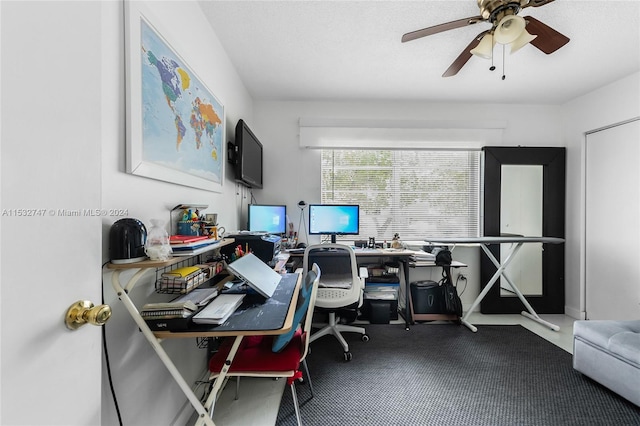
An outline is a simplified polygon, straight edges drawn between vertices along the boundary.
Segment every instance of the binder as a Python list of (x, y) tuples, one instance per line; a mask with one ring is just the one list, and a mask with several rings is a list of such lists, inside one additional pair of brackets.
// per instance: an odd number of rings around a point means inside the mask
[(162, 273), (162, 277), (171, 279), (176, 280), (180, 280), (185, 281), (197, 275), (203, 271), (199, 267), (195, 266), (185, 266), (187, 267), (182, 267), (166, 272)]
[(152, 331), (181, 331), (188, 330), (192, 324), (192, 316), (195, 314), (193, 313), (187, 317), (183, 318), (172, 318), (162, 319), (164, 318), (156, 319), (145, 319), (146, 323)]

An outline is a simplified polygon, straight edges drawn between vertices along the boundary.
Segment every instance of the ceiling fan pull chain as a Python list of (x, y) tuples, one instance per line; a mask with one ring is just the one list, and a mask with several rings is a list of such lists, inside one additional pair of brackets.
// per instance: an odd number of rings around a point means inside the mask
[[(491, 65), (489, 69), (490, 71), (494, 71), (496, 68), (494, 64), (494, 48), (492, 47), (491, 52)], [(492, 46), (493, 46), (493, 33), (491, 33), (492, 41)]]
[(506, 77), (505, 66), (505, 45), (503, 44), (502, 46), (503, 50), (502, 54), (503, 54), (502, 59), (503, 65), (502, 63), (503, 69), (502, 81), (503, 79), (504, 81)]

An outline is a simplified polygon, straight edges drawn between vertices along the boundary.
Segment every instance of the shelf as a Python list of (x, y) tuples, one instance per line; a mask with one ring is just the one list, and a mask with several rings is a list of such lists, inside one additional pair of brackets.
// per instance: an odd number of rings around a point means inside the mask
[[(184, 379), (174, 363), (160, 344), (163, 336), (154, 334), (147, 323), (142, 317), (137, 307), (130, 297), (130, 293), (143, 275), (151, 270), (156, 269), (156, 279), (159, 270), (177, 265), (183, 262), (198, 261), (198, 256), (204, 253), (210, 252), (235, 242), (234, 238), (226, 238), (182, 256), (175, 256), (163, 261), (151, 260), (122, 264), (109, 263), (105, 266), (113, 271), (111, 279), (113, 287), (119, 299), (150, 345), (156, 353), (199, 416), (197, 424), (215, 425), (213, 421), (197, 396), (192, 389), (190, 384)], [(121, 282), (121, 274), (125, 271), (138, 269), (125, 283)], [(178, 333), (175, 337), (185, 338), (190, 336)], [(222, 277), (218, 283), (222, 283), (230, 277)], [(215, 280), (216, 277), (211, 277), (210, 280)], [(238, 345), (241, 339), (237, 339)], [(202, 337), (201, 334), (195, 337)]]
[(190, 252), (178, 255), (175, 255), (166, 260), (147, 260), (138, 262), (130, 263), (115, 264), (110, 262), (106, 265), (110, 269), (142, 269), (167, 267), (183, 261), (188, 257), (198, 255), (217, 249), (235, 242), (234, 238), (225, 238), (217, 242)]

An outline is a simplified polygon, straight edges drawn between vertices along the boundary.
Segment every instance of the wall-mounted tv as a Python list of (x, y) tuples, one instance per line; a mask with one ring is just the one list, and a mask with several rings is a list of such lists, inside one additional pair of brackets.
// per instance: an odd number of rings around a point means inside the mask
[(265, 232), (271, 234), (285, 234), (287, 225), (286, 212), (286, 205), (268, 205), (250, 204), (248, 207), (248, 230), (252, 232)]
[(318, 204), (309, 204), (309, 234), (315, 235), (322, 234), (331, 236), (331, 241), (335, 243), (337, 235), (355, 235), (359, 234), (359, 205), (340, 205)]
[(236, 126), (235, 133), (235, 180), (251, 188), (263, 188), (263, 145), (250, 129), (244, 120), (239, 120)]

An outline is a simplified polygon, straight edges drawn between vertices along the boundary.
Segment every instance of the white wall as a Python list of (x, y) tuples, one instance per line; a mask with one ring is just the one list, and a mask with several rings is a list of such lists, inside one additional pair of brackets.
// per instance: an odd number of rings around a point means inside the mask
[(585, 309), (584, 288), (585, 283), (584, 272), (585, 246), (584, 242), (585, 220), (585, 202), (584, 198), (585, 188), (585, 152), (585, 133), (640, 116), (640, 73), (636, 73), (564, 104), (562, 109), (563, 135), (567, 148), (567, 210), (566, 233), (567, 237), (566, 250), (566, 313), (576, 318), (584, 318)]
[[(229, 230), (239, 228), (238, 206), (246, 201), (232, 178), (232, 171), (228, 166), (222, 193), (215, 193), (136, 176), (125, 173), (125, 129), (124, 26), (122, 2), (103, 2), (102, 27), (102, 56), (103, 66), (102, 85), (103, 101), (102, 192), (102, 208), (119, 208), (128, 209), (129, 216), (140, 219), (149, 227), (151, 217), (169, 221), (169, 209), (181, 203), (196, 203), (210, 205), (206, 212), (218, 214), (219, 222)], [(112, 374), (124, 423), (130, 425), (169, 424), (183, 424), (192, 412), (190, 405), (181, 412), (186, 400), (116, 297), (110, 284), (111, 274), (107, 272), (105, 276), (105, 299), (113, 307), (113, 315), (106, 328)], [(156, 1), (147, 3), (159, 25), (169, 33), (164, 35), (182, 58), (225, 107), (227, 132), (227, 140), (233, 140), (235, 123), (241, 118), (252, 121), (252, 100), (228, 59), (210, 25), (196, 2)], [(206, 369), (206, 350), (196, 348), (195, 339), (181, 340), (163, 342), (164, 347), (173, 358), (190, 384)], [(132, 298), (142, 304), (146, 300), (166, 300), (168, 296), (153, 294), (154, 273), (148, 272), (132, 294)], [(103, 424), (117, 424), (117, 418), (105, 374), (103, 380)], [(103, 261), (108, 261), (108, 230), (117, 217), (103, 220)]]
[[(561, 109), (557, 106), (473, 104), (454, 104), (410, 102), (288, 102), (258, 101), (254, 103), (255, 122), (254, 129), (259, 138), (269, 144), (270, 149), (265, 154), (266, 169), (265, 188), (259, 195), (258, 202), (285, 203), (294, 226), (298, 229), (300, 211), (297, 205), (298, 201), (320, 202), (320, 154), (318, 150), (299, 148), (298, 122), (299, 118), (325, 118), (387, 120), (451, 120), (456, 121), (503, 120), (508, 123), (503, 133), (502, 144), (512, 146), (564, 146), (562, 135)], [(480, 292), (479, 248), (457, 247), (455, 258), (470, 265), (462, 271), (468, 278), (468, 287), (462, 297), (465, 306), (469, 306)], [(439, 274), (423, 269), (411, 270), (411, 280), (439, 278)], [(318, 242), (314, 235), (310, 242)]]

